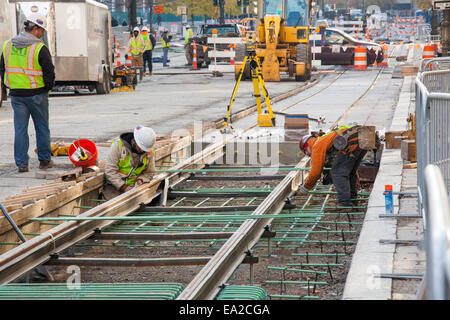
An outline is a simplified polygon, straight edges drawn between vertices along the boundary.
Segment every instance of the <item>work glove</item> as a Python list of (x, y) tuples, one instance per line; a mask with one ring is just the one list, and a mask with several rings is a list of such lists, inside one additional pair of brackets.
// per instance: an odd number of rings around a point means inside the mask
[(304, 188), (304, 185), (300, 185), (299, 189), (298, 187), (298, 192), (301, 194), (305, 195), (309, 193), (309, 188), (308, 190), (305, 186)]

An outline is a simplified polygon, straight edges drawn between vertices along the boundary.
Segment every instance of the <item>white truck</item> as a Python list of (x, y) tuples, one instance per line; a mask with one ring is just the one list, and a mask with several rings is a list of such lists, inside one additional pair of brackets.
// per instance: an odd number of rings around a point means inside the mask
[[(4, 0), (6, 1), (0, 1), (0, 50), (2, 50), (4, 41), (6, 41), (10, 38), (11, 34), (11, 27), (9, 9), (9, 5), (8, 0)], [(6, 98), (7, 93), (5, 88), (2, 86), (3, 79), (0, 79), (0, 107), (2, 106), (2, 102), (7, 99)]]
[(23, 31), (24, 20), (31, 14), (38, 12), (47, 16), (47, 31), (44, 37), (44, 41), (48, 47), (53, 59), (56, 77), (55, 81), (57, 86), (81, 85), (96, 89), (98, 94), (108, 94), (111, 88), (112, 58), (111, 16), (107, 6), (92, 0), (9, 0), (9, 5), (11, 32), (13, 36)]

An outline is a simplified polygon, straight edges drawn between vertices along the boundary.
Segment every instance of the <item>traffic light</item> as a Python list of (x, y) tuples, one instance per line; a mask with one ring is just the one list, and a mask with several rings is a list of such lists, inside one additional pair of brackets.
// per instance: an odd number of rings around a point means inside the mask
[(218, 6), (218, 0), (213, 0), (213, 4), (214, 6)]

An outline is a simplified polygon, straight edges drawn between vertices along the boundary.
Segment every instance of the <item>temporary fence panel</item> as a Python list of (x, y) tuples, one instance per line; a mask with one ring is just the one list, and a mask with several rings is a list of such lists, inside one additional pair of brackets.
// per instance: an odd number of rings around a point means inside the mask
[(321, 60), (316, 58), (316, 54), (320, 54), (321, 52), (321, 46), (316, 46), (316, 41), (320, 41), (322, 36), (321, 34), (317, 33), (312, 33), (309, 38), (312, 42), (311, 51), (312, 56), (311, 65), (314, 67), (321, 66)]
[[(213, 44), (214, 46), (213, 50), (208, 51), (208, 57), (214, 58), (213, 62), (209, 66), (209, 71), (230, 72), (234, 72), (235, 68), (234, 64), (231, 64), (231, 62), (235, 57), (235, 50), (230, 50), (228, 45), (226, 50), (218, 50), (217, 45), (244, 44), (246, 39), (238, 37), (217, 37), (217, 35), (212, 35), (214, 36), (207, 38), (208, 44)], [(217, 58), (226, 58), (230, 59), (227, 64), (217, 64)]]
[(416, 79), (416, 132), (417, 170), (419, 197), (419, 209), (423, 216), (424, 205), (427, 201), (424, 184), (424, 177), (425, 167), (429, 164), (434, 164), (440, 168), (447, 190), (450, 190), (450, 82), (450, 70), (442, 70), (440, 71), (431, 71), (419, 73)]
[(364, 34), (363, 27), (363, 21), (359, 20), (355, 20), (357, 21), (334, 21), (332, 22), (332, 26), (345, 32), (358, 39), (362, 38)]
[(424, 204), (427, 223), (426, 238), (426, 251), (427, 263), (425, 279), (425, 298), (429, 300), (439, 300), (450, 299), (450, 250), (449, 246), (450, 240), (450, 210), (448, 200), (448, 193), (440, 169), (434, 165), (428, 165), (425, 169), (424, 178), (426, 197), (427, 201)]

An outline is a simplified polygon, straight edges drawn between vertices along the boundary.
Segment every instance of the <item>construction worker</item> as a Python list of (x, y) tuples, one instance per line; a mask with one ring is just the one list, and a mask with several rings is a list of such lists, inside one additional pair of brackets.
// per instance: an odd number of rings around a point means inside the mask
[(352, 206), (351, 200), (357, 197), (357, 170), (361, 162), (367, 151), (359, 148), (357, 126), (341, 126), (334, 130), (321, 136), (313, 135), (304, 135), (300, 141), (300, 148), (306, 155), (311, 157), (311, 169), (304, 184), (299, 187), (299, 192), (305, 194), (314, 187), (320, 177), (324, 167), (331, 167), (331, 172), (324, 175), (324, 184), (333, 183), (337, 191), (337, 207), (345, 207)]
[(193, 61), (191, 54), (190, 45), (192, 41), (192, 39), (194, 35), (190, 25), (186, 25), (185, 40), (184, 49), (185, 47), (185, 54), (187, 62), (186, 66), (187, 65), (188, 66), (192, 65)]
[(162, 39), (163, 57), (163, 67), (168, 67), (169, 65), (167, 64), (168, 56), (168, 49), (169, 51), (171, 37), (169, 36), (168, 35), (168, 30), (169, 29), (165, 28), (162, 35)]
[(155, 38), (152, 34), (148, 32), (148, 28), (144, 26), (141, 33), (143, 38), (145, 47), (144, 46), (143, 61), (143, 71), (145, 75), (146, 69), (146, 65), (148, 64), (149, 71), (149, 75), (152, 75), (152, 51), (156, 44), (156, 42)]
[(44, 15), (36, 13), (29, 16), (24, 23), (24, 31), (4, 43), (0, 63), (0, 74), (6, 87), (10, 88), (11, 103), (14, 113), (14, 158), (19, 172), (29, 172), (29, 159), (28, 152), (29, 144), (28, 127), (30, 115), (32, 117), (36, 133), (37, 153), (40, 164), (38, 168), (43, 169), (52, 168), (49, 120), (49, 108), (48, 95), (54, 84), (55, 78), (54, 66), (50, 52), (41, 39), (45, 34), (47, 26), (47, 20)]
[(138, 125), (133, 132), (128, 132), (121, 134), (119, 139), (112, 144), (107, 158), (105, 167), (106, 183), (103, 189), (103, 196), (108, 200), (122, 193), (130, 190), (135, 187), (151, 181), (156, 171), (155, 162), (155, 157), (153, 147), (156, 140), (156, 135), (153, 129)]
[(140, 74), (140, 80), (142, 81), (144, 75), (143, 74), (143, 54), (145, 45), (142, 36), (140, 35), (140, 31), (138, 27), (133, 28), (133, 37), (131, 37), (128, 46), (128, 54), (131, 54), (132, 58), (132, 66), (135, 67), (139, 68)]

